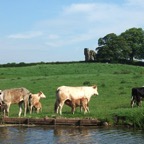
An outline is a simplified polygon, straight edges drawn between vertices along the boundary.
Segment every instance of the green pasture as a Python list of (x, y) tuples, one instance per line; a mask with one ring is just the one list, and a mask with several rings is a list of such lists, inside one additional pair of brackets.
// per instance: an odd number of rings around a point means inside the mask
[[(46, 99), (42, 99), (40, 100), (42, 104), (43, 108), (42, 112), (39, 114), (34, 113), (31, 115), (27, 113), (27, 117), (36, 117), (34, 118), (43, 117), (59, 117), (59, 115), (54, 114), (55, 92), (58, 87), (63, 85), (74, 86), (93, 85), (97, 85), (99, 94), (98, 96), (92, 96), (90, 103), (89, 102), (90, 113), (84, 114), (79, 112), (81, 111), (77, 107), (75, 114), (71, 114), (71, 108), (65, 105), (63, 108), (63, 115), (60, 117), (77, 118), (77, 117), (84, 118), (96, 118), (108, 120), (109, 122), (113, 122), (113, 116), (116, 114), (122, 116), (127, 116), (127, 121), (135, 123), (138, 125), (141, 125), (144, 118), (144, 106), (137, 108), (136, 106), (133, 108), (130, 107), (131, 91), (132, 87), (140, 87), (144, 85), (144, 67), (127, 65), (115, 64), (90, 63), (65, 63), (63, 64), (40, 64), (32, 66), (20, 67), (16, 67), (0, 68), (0, 90), (11, 88), (21, 87), (25, 87), (33, 93), (38, 93), (36, 92), (42, 91), (46, 95)], [(17, 117), (19, 109), (17, 105), (11, 105), (10, 112), (10, 117)]]

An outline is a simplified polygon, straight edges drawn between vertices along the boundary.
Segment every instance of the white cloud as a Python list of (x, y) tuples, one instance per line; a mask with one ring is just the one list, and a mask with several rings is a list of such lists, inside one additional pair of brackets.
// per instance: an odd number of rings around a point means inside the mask
[(67, 6), (64, 10), (63, 8), (63, 13), (66, 14), (79, 13), (86, 13), (94, 10), (92, 9), (95, 9), (95, 4), (93, 3), (83, 3), (79, 4), (73, 4), (68, 7)]
[(21, 33), (17, 34), (13, 34), (8, 36), (8, 38), (19, 39), (29, 39), (37, 37), (42, 36), (43, 33), (39, 31), (34, 31), (36, 32), (31, 32), (23, 33), (19, 34)]
[(133, 6), (137, 6), (144, 7), (144, 0), (127, 0), (127, 4)]
[(49, 36), (48, 34), (48, 39), (58, 39), (60, 37), (58, 35), (54, 34), (50, 34)]
[(45, 46), (46, 45), (50, 47), (60, 47), (61, 46), (60, 42), (45, 42)]
[[(120, 5), (115, 3), (90, 3), (72, 4), (64, 8), (59, 17), (56, 18), (48, 21), (43, 22), (44, 29), (52, 30), (57, 34), (53, 35), (49, 35), (49, 40), (45, 43), (52, 47), (58, 47), (63, 46), (72, 47), (68, 45), (76, 45), (81, 42), (81, 43), (85, 44), (85, 43), (90, 41), (91, 40), (95, 40), (94, 43), (97, 44), (97, 42), (98, 38), (102, 37), (109, 33), (113, 32), (114, 33), (119, 34), (132, 27), (142, 27), (142, 24), (144, 20), (142, 13), (144, 13), (144, 9), (140, 9), (138, 10), (133, 6), (129, 4), (135, 1), (133, 0), (128, 0), (127, 2)], [(138, 2), (140, 3), (143, 2), (139, 0)], [(51, 41), (52, 39), (54, 40), (55, 38), (55, 41)]]

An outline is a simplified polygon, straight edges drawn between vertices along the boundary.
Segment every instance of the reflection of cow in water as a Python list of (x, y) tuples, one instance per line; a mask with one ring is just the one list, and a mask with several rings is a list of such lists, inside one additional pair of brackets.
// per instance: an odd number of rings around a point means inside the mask
[(57, 87), (56, 95), (55, 110), (56, 113), (62, 114), (62, 109), (64, 104), (66, 100), (70, 100), (71, 101), (84, 98), (87, 98), (88, 102), (89, 102), (92, 95), (98, 95), (97, 86), (88, 86), (74, 87), (66, 86), (62, 86), (58, 88)]
[(80, 141), (79, 137), (75, 137), (75, 143), (79, 142), (78, 141), (80, 142), (78, 143), (83, 143), (83, 139), (86, 138), (87, 139), (85, 136), (87, 136), (91, 133), (89, 133), (89, 128), (85, 127), (77, 127), (79, 128), (72, 127), (70, 128), (66, 126), (67, 127), (55, 127), (54, 132), (54, 136), (61, 136), (59, 138), (61, 139), (58, 139), (58, 143), (74, 143), (74, 142), (69, 140), (70, 139), (64, 139), (66, 138), (62, 136), (73, 135), (71, 134), (76, 135), (80, 134), (84, 136), (82, 140), (81, 142)]
[(141, 106), (142, 100), (143, 97), (144, 99), (144, 87), (139, 87), (135, 88), (132, 88), (132, 97), (131, 102), (131, 106), (132, 108), (135, 103), (136, 103), (137, 106)]
[(72, 113), (74, 114), (76, 107), (80, 107), (80, 111), (82, 111), (82, 108), (84, 110), (84, 114), (87, 112), (89, 112), (88, 103), (88, 99), (86, 98), (82, 98), (80, 99), (71, 100), (67, 100), (66, 99), (65, 104), (71, 107), (72, 109)]

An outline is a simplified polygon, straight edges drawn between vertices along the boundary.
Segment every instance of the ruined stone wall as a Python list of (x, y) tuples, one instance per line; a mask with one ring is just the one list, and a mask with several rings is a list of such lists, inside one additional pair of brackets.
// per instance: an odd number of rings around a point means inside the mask
[(84, 49), (85, 61), (95, 61), (96, 59), (96, 52), (92, 50), (90, 50), (87, 48)]

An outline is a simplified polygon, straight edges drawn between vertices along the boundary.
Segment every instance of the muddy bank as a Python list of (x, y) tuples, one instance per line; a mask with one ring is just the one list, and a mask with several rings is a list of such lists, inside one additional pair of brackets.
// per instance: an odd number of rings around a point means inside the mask
[(70, 118), (72, 119), (64, 118), (1, 118), (0, 121), (0, 125), (5, 125), (6, 123), (6, 125), (10, 124), (21, 125), (25, 124), (23, 125), (57, 125), (74, 126), (109, 126), (108, 122), (103, 122), (99, 120), (95, 119), (78, 119)]

